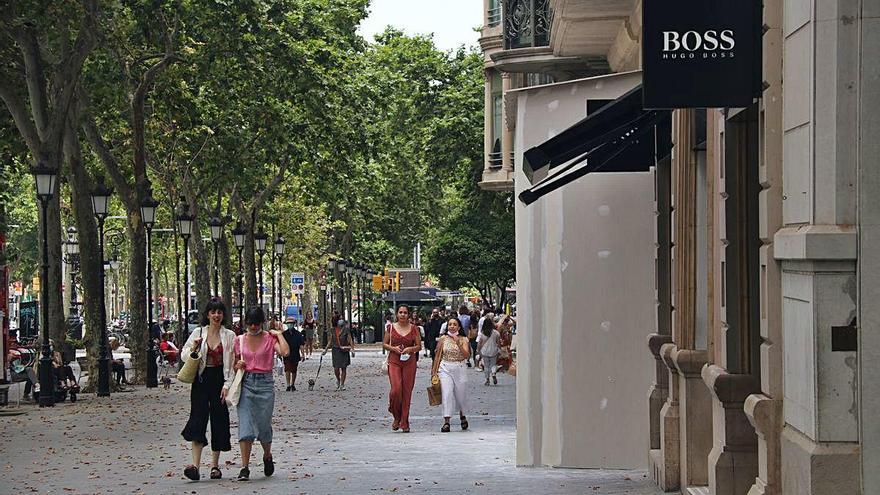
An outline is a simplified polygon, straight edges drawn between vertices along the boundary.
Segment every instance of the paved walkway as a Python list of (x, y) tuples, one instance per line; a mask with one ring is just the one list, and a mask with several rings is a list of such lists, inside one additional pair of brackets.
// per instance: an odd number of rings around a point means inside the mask
[[(515, 468), (514, 378), (500, 374), (498, 387), (484, 387), (480, 373), (472, 372), (470, 430), (462, 433), (455, 418), (451, 434), (440, 434), (439, 409), (427, 407), (428, 360), (422, 358), (412, 406), (411, 435), (391, 431), (387, 405), (387, 379), (380, 371), (381, 353), (367, 350), (353, 358), (347, 391), (336, 392), (328, 355), (315, 391), (307, 391), (307, 379), (316, 375), (318, 355), (300, 365), (299, 391), (285, 392), (280, 379), (276, 380), (275, 435), (274, 450), (277, 468), (274, 477), (263, 478), (261, 461), (253, 461), (250, 483), (232, 481), (239, 468), (238, 448), (220, 458), (225, 479), (218, 481), (207, 480), (209, 455), (205, 456), (201, 482), (186, 481), (181, 471), (190, 459), (188, 447), (179, 435), (188, 415), (188, 388), (176, 382), (170, 390), (138, 388), (135, 392), (115, 394), (108, 400), (84, 394), (76, 404), (65, 403), (46, 410), (25, 404), (27, 415), (0, 418), (0, 493), (118, 493), (207, 494), (211, 493), (358, 494), (384, 493), (567, 494), (658, 494), (643, 472), (530, 468)], [(260, 459), (260, 449), (255, 446), (256, 459)], [(233, 441), (236, 436), (233, 408)]]

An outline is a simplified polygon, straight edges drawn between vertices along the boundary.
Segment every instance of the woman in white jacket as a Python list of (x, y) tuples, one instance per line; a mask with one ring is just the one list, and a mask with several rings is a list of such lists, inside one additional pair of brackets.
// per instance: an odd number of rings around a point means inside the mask
[(183, 361), (190, 360), (195, 352), (202, 357), (199, 372), (191, 388), (191, 408), (189, 418), (182, 432), (183, 439), (192, 442), (192, 457), (193, 463), (185, 468), (184, 475), (191, 480), (199, 480), (201, 476), (199, 470), (203, 448), (208, 444), (206, 433), (207, 426), (210, 420), (212, 460), (210, 475), (211, 479), (222, 479), (222, 472), (219, 467), (220, 452), (231, 450), (229, 411), (225, 400), (229, 385), (234, 375), (234, 357), (233, 352), (235, 336), (234, 332), (222, 326), (227, 310), (221, 299), (213, 298), (206, 306), (201, 322), (202, 326), (192, 332), (182, 350)]

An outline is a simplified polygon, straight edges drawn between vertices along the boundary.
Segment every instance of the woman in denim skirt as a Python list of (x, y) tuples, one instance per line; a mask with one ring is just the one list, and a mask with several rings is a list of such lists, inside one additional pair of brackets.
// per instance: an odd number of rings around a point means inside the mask
[(275, 470), (271, 452), (272, 432), (271, 423), (275, 400), (273, 368), (276, 353), (282, 357), (288, 356), (290, 351), (286, 341), (277, 329), (265, 331), (264, 326), (266, 320), (264, 311), (258, 305), (249, 309), (246, 315), (246, 332), (236, 339), (234, 349), (236, 362), (235, 369), (245, 371), (238, 404), (239, 438), (242, 460), (242, 468), (238, 477), (239, 482), (249, 480), (250, 472), (249, 468), (250, 456), (254, 440), (259, 440), (263, 449), (264, 475), (271, 476)]

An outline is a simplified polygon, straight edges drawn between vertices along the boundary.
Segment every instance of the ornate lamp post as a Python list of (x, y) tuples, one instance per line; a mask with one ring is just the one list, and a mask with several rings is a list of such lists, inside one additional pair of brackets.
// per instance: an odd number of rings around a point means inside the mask
[(283, 320), (285, 309), (283, 303), (283, 297), (282, 292), (283, 288), (282, 263), (282, 258), (285, 251), (285, 247), (286, 241), (279, 232), (274, 242), (274, 253), (278, 260), (278, 281), (277, 285), (278, 305), (278, 317), (279, 321)]
[[(326, 287), (325, 294), (325, 305), (323, 322), (322, 341), (322, 345), (326, 345), (326, 336), (329, 329), (330, 312), (333, 311), (334, 305), (334, 288), (333, 286), (336, 279), (335, 274), (337, 266), (337, 259), (329, 258), (327, 264), (327, 275), (331, 277), (330, 282)], [(329, 300), (329, 312), (326, 304), (328, 298)]]
[[(47, 224), (47, 213), (48, 203), (54, 195), (57, 187), (56, 183), (57, 177), (57, 172), (41, 162), (36, 166), (31, 168), (30, 172), (35, 177), (37, 196), (41, 206), (42, 234), (41, 293), (40, 303), (43, 323), (42, 328), (43, 338), (39, 371), (40, 392), (39, 401), (39, 407), (54, 407), (54, 381), (52, 377), (52, 360), (49, 339), (49, 317), (48, 308), (49, 304), (48, 275), (49, 270)], [(40, 331), (40, 318), (36, 318), (36, 325)]]
[(158, 386), (158, 371), (156, 343), (152, 337), (152, 333), (154, 312), (154, 305), (152, 293), (152, 271), (151, 248), (151, 232), (156, 219), (156, 210), (160, 203), (159, 201), (153, 198), (151, 189), (148, 185), (147, 193), (140, 205), (140, 211), (143, 224), (146, 230), (147, 292), (147, 308), (148, 314), (147, 321), (148, 325), (147, 354), (147, 368), (146, 387), (150, 388), (154, 388)]
[(79, 249), (79, 244), (77, 238), (77, 229), (72, 226), (67, 229), (68, 236), (62, 247), (64, 252), (63, 261), (70, 266), (70, 287), (71, 291), (70, 306), (70, 310), (68, 320), (68, 330), (75, 329), (79, 323), (77, 290), (76, 281), (80, 266)]
[[(101, 331), (98, 364), (99, 362), (97, 393), (98, 397), (110, 397), (110, 352), (108, 347), (105, 293), (106, 273), (103, 269), (100, 274), (101, 278), (99, 298), (101, 302), (99, 319)], [(107, 217), (109, 200), (114, 190), (105, 185), (103, 176), (98, 176), (98, 183), (90, 193), (93, 213), (97, 219), (98, 227), (98, 238), (99, 257), (104, 264), (104, 223)], [(112, 268), (115, 260), (111, 260), (109, 264)]]
[(346, 280), (346, 296), (348, 301), (347, 305), (347, 309), (348, 313), (347, 321), (351, 326), (352, 318), (353, 305), (352, 290), (352, 283), (356, 268), (353, 262), (350, 261), (346, 263), (346, 271), (347, 275)]
[(181, 323), (186, 330), (186, 334), (188, 334), (188, 325), (190, 297), (188, 247), (190, 237), (192, 233), (194, 218), (190, 211), (190, 209), (184, 198), (180, 198), (180, 212), (177, 217), (177, 223), (178, 229), (183, 241), (184, 278), (183, 289), (184, 295), (183, 300), (184, 314)]
[(237, 285), (239, 308), (239, 325), (242, 329), (244, 328), (243, 315), (244, 297), (243, 286), (243, 253), (247, 232), (239, 222), (232, 231), (234, 243), (238, 253), (238, 281)]
[[(337, 277), (337, 290), (338, 288), (337, 305), (339, 306), (339, 310), (343, 317), (345, 317), (345, 309), (347, 304), (346, 299), (345, 282), (346, 266), (348, 261), (344, 259), (340, 259), (336, 261)], [(330, 323), (335, 326), (335, 321)]]
[(263, 291), (263, 256), (266, 250), (266, 242), (269, 236), (261, 230), (254, 236), (255, 243), (255, 247), (258, 253), (258, 304), (261, 308), (263, 304), (264, 289)]
[(211, 238), (213, 246), (213, 274), (214, 290), (215, 296), (220, 297), (219, 284), (218, 246), (219, 241), (222, 238), (224, 222), (217, 211), (215, 214), (209, 218), (207, 222), (210, 229)]

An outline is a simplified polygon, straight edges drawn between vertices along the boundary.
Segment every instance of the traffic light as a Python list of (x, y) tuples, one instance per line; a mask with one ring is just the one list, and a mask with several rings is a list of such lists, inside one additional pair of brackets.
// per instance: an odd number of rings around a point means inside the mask
[(399, 271), (395, 273), (394, 284), (394, 289), (392, 289), (396, 292), (400, 292), (400, 273)]
[(384, 287), (384, 279), (381, 274), (377, 274), (372, 276), (372, 286), (373, 290), (378, 292), (383, 291)]

